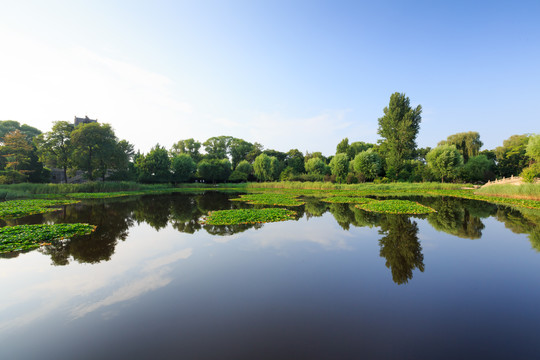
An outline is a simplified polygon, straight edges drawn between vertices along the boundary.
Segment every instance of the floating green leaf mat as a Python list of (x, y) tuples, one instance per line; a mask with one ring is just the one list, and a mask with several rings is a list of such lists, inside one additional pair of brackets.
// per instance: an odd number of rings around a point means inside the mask
[(385, 200), (381, 201), (375, 201), (363, 204), (359, 204), (354, 207), (368, 211), (374, 212), (394, 214), (424, 214), (436, 212), (435, 210), (429, 207), (420, 204), (416, 202), (405, 200)]
[(80, 201), (74, 200), (51, 200), (33, 199), (31, 200), (17, 200), (0, 202), (0, 218), (16, 218), (34, 214), (56, 211), (58, 206), (76, 203)]
[(289, 220), (294, 219), (296, 212), (287, 209), (277, 208), (265, 208), (263, 209), (247, 209), (225, 210), (214, 211), (210, 213), (202, 223), (212, 225), (224, 225), (247, 224), (274, 222)]
[(0, 253), (29, 250), (40, 247), (42, 245), (51, 245), (47, 242), (69, 238), (76, 235), (87, 235), (94, 231), (97, 226), (78, 223), (73, 224), (55, 224), (51, 225), (47, 224), (7, 226), (0, 228)]
[(240, 198), (230, 200), (237, 201), (242, 201), (247, 202), (250, 204), (271, 205), (280, 206), (299, 206), (305, 203), (296, 199), (294, 195), (277, 194), (271, 193), (273, 194), (254, 194), (240, 195)]
[(378, 200), (362, 197), (335, 196), (331, 197), (322, 199), (323, 202), (334, 203), (350, 203), (361, 204), (373, 202)]

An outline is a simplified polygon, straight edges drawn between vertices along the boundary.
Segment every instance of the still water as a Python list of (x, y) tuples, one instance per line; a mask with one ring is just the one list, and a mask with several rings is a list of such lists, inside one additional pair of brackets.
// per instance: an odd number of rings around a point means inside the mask
[(425, 216), (378, 215), (359, 210), (350, 205), (326, 204), (309, 197), (305, 206), (297, 208), (297, 220), (253, 226), (201, 226), (197, 219), (211, 210), (251, 206), (227, 200), (235, 195), (212, 192), (193, 195), (182, 194), (93, 201), (65, 207), (62, 211), (4, 222), (0, 225), (26, 223), (85, 222), (99, 226), (95, 234), (26, 253), (0, 257), (0, 346), (2, 359), (121, 359), (125, 358), (250, 359), (540, 359), (540, 230), (538, 213), (514, 210), (482, 202), (449, 198), (415, 198), (439, 212)]

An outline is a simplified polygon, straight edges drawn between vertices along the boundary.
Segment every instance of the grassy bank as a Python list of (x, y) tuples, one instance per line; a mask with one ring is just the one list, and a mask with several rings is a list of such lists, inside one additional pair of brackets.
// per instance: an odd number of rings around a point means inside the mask
[(474, 194), (486, 196), (506, 197), (513, 198), (526, 199), (540, 201), (540, 183), (536, 183), (534, 184), (524, 184), (520, 185), (506, 184), (497, 184), (483, 187), (477, 190)]

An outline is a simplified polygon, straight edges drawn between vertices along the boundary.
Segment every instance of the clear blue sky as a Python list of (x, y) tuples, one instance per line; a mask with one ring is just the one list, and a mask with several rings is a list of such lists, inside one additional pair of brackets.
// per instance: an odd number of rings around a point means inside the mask
[(540, 1), (118, 1), (0, 1), (0, 44), (2, 48), (0, 59), (0, 120), (12, 119), (49, 131), (53, 120), (72, 120), (74, 116), (88, 116), (111, 124), (119, 137), (126, 139), (145, 152), (157, 143), (169, 147), (176, 141), (192, 137), (202, 141), (212, 136), (229, 135), (259, 142), (266, 147), (286, 152), (291, 148), (334, 154), (337, 143), (346, 136), (351, 141), (377, 142), (378, 120), (392, 92), (405, 92), (414, 106), (421, 104), (424, 110), (418, 141), (419, 146), (434, 146), (449, 135), (464, 131), (479, 131), (485, 148), (493, 149), (512, 134), (540, 133)]

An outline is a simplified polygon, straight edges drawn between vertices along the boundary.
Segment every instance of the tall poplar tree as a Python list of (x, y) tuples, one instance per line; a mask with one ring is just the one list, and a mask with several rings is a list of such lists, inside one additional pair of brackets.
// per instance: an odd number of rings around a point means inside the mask
[(413, 109), (410, 105), (410, 100), (405, 94), (397, 92), (391, 95), (389, 106), (384, 108), (384, 116), (378, 119), (379, 125), (378, 132), (383, 138), (381, 148), (384, 152), (386, 159), (386, 166), (387, 176), (396, 177), (402, 169), (405, 160), (412, 158), (416, 145), (415, 141), (420, 127), (422, 107), (419, 105)]

